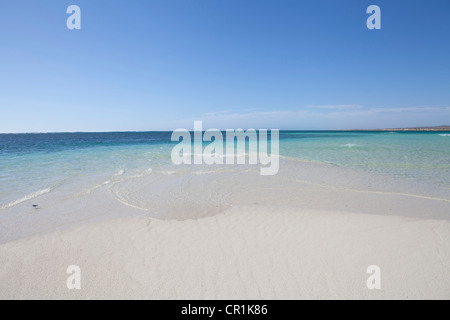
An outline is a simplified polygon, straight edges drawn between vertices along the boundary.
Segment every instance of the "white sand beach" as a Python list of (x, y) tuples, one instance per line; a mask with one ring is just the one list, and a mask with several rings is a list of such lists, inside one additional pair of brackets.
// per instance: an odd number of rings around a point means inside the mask
[[(277, 312), (287, 313), (289, 308), (271, 308), (270, 300), (450, 300), (450, 0), (424, 1), (233, 1), (229, 0), (115, 1), (0, 1), (0, 300), (155, 300), (158, 308), (167, 300), (183, 308), (160, 308), (179, 315), (210, 316), (233, 313), (275, 316)], [(160, 313), (149, 308), (149, 317)]]
[[(34, 211), (27, 202), (3, 210), (0, 222), (0, 299), (113, 299), (334, 299), (450, 299), (450, 203), (449, 190), (389, 178), (323, 164), (283, 160), (277, 177), (261, 177), (256, 168), (241, 171), (225, 170), (199, 174), (152, 174), (118, 181), (70, 198), (50, 193), (40, 197), (40, 209)], [(375, 264), (381, 268), (381, 290), (369, 290), (366, 285), (367, 267)], [(71, 264), (81, 268), (81, 290), (68, 290), (66, 269)]]

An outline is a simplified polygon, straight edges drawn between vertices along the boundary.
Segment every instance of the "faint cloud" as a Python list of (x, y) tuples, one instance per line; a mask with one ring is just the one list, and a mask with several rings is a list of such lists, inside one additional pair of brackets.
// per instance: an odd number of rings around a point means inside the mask
[(201, 115), (206, 116), (214, 116), (212, 117), (216, 116), (219, 116), (229, 114), (233, 112), (229, 110), (223, 110), (221, 111), (217, 111), (204, 113)]
[(360, 105), (306, 105), (305, 108), (313, 109), (330, 110), (352, 110), (363, 109), (364, 107)]
[(182, 119), (171, 124), (178, 123), (179, 127), (190, 128), (195, 120), (202, 120), (205, 128), (231, 129), (238, 128), (252, 128), (314, 130), (368, 129), (428, 126), (442, 125), (445, 119), (450, 122), (450, 107), (406, 107), (384, 108), (370, 108), (358, 105), (321, 105), (313, 106), (309, 105), (299, 109), (287, 110), (282, 109), (266, 111), (259, 110), (247, 111), (222, 111), (205, 113), (188, 119)]

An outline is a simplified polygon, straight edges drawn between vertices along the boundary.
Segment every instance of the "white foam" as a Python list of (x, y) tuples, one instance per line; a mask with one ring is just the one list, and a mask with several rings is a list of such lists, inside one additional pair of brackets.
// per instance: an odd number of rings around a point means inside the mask
[(93, 187), (81, 193), (81, 195), (85, 195), (89, 194), (95, 190), (96, 190), (110, 184), (112, 182), (109, 180), (106, 181), (100, 184), (96, 185)]
[(111, 182), (112, 181), (108, 180), (104, 182), (95, 186), (90, 190), (88, 191), (90, 192), (94, 190), (102, 187), (111, 183)]
[(44, 194), (51, 192), (51, 188), (47, 188), (45, 189), (39, 190), (30, 194), (27, 195), (19, 199), (2, 206), (0, 206), (0, 210), (12, 207), (19, 204), (24, 202), (38, 197)]
[(441, 136), (450, 136), (450, 134), (438, 134)]
[(342, 147), (350, 147), (348, 148), (354, 147), (359, 145), (356, 144), (344, 144), (346, 145), (342, 145)]
[(116, 173), (113, 175), (117, 176), (120, 176), (124, 174), (125, 172), (126, 171), (122, 169), (120, 170)]

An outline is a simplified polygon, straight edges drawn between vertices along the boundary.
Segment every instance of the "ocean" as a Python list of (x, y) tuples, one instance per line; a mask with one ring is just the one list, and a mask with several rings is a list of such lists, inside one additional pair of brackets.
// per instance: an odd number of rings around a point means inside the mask
[[(0, 134), (0, 210), (11, 207), (23, 202), (63, 188), (69, 192), (83, 192), (121, 179), (152, 174), (170, 174), (182, 171), (196, 170), (195, 167), (175, 166), (171, 161), (171, 151), (177, 142), (170, 142), (171, 132), (113, 132), (109, 133), (47, 133), (25, 134)], [(280, 157), (332, 164), (337, 166), (405, 179), (412, 182), (417, 181), (429, 183), (445, 188), (450, 188), (450, 132), (429, 132), (307, 131), (280, 131)], [(209, 170), (215, 170), (215, 165), (209, 166)]]

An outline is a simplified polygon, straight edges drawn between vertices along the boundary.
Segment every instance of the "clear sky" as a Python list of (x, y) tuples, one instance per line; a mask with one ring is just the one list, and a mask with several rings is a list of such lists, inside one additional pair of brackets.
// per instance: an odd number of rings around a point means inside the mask
[[(0, 0), (0, 132), (171, 130), (181, 127), (191, 129), (195, 120), (204, 120), (204, 128), (220, 128), (339, 129), (426, 126), (450, 124), (450, 0), (309, 0), (130, 0)], [(73, 3), (81, 8), (81, 30), (68, 30), (66, 8)], [(381, 30), (368, 30), (366, 8), (373, 3), (381, 8)]]

